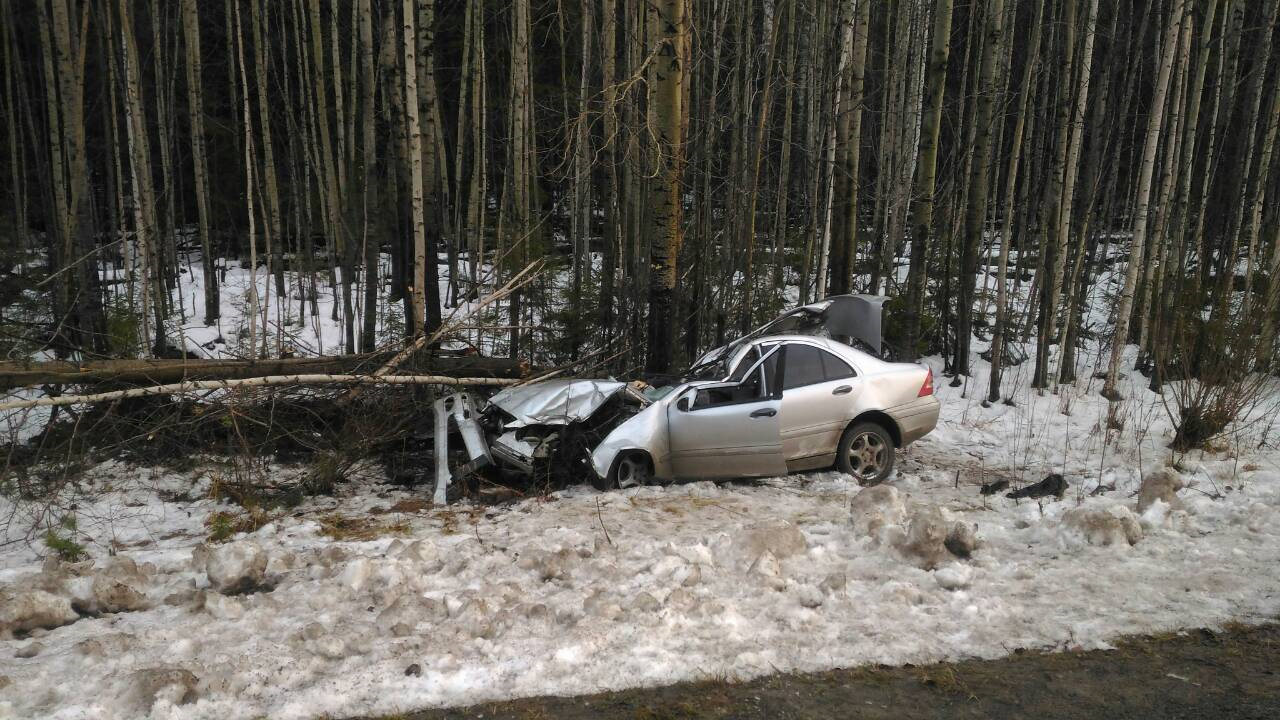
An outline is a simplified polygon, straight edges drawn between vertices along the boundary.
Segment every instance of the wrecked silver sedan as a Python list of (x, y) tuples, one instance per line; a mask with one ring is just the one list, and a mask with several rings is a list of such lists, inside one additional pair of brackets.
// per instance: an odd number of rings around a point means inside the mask
[(879, 360), (882, 297), (841, 296), (798, 308), (738, 340), (702, 356), (680, 383), (659, 388), (610, 380), (551, 380), (502, 390), (477, 411), (466, 396), (450, 396), (437, 403), (437, 458), (446, 456), (439, 440), (455, 428), (463, 437), (470, 462), (454, 471), (439, 462), (436, 493), (439, 502), (450, 479), (484, 466), (530, 478), (589, 477), (602, 489), (689, 478), (760, 477), (833, 466), (869, 485), (885, 480), (893, 469), (895, 452), (934, 429), (939, 411), (931, 371), (922, 365)]

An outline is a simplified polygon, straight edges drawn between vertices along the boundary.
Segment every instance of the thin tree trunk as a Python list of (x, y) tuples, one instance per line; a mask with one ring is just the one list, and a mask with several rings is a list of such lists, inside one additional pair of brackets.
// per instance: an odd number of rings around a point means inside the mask
[[(248, 300), (249, 304), (249, 357), (260, 358), (258, 345), (257, 326), (261, 301), (258, 291), (256, 225), (254, 168), (255, 164), (254, 139), (249, 90), (245, 63), (244, 38), (240, 13), (240, 2), (234, 2), (234, 20), (238, 67), (242, 92), (242, 120), (244, 124), (244, 163), (246, 178), (246, 201), (250, 265)], [(265, 356), (266, 346), (266, 320), (265, 315), (262, 319), (264, 339), (261, 351)]]
[(647, 371), (654, 373), (670, 372), (673, 362), (674, 324), (670, 322), (675, 304), (677, 261), (682, 239), (680, 199), (683, 164), (683, 90), (686, 56), (686, 0), (658, 0), (651, 9), (656, 56), (653, 60), (650, 73), (649, 125), (654, 134), (654, 154), (657, 159), (657, 174), (650, 196), (650, 225), (651, 229)]
[(262, 28), (265, 16), (259, 0), (253, 0), (250, 8), (255, 55), (255, 72), (263, 166), (265, 207), (263, 236), (274, 272), (277, 294), (283, 304), (286, 291), (284, 283), (283, 263), (284, 239), (280, 197), (277, 177), (273, 134), (270, 121), (272, 104), (268, 96), (268, 64), (266, 52), (267, 43)]
[(1035, 14), (1029, 31), (1031, 35), (1021, 81), (1021, 93), (1011, 142), (1005, 186), (1005, 199), (996, 285), (997, 289), (996, 311), (991, 346), (990, 374), (987, 401), (993, 403), (1001, 398), (1001, 383), (1008, 322), (1008, 284), (1007, 279), (1009, 252), (1012, 244), (1015, 201), (1019, 170), (1028, 118), (1032, 111), (1031, 103), (1034, 89), (1034, 72), (1039, 59), (1039, 50), (1043, 33), (1043, 17), (1046, 0), (1037, 0)]
[(934, 15), (931, 50), (927, 70), (925, 95), (928, 99), (928, 105), (922, 117), (922, 137), (917, 168), (915, 198), (912, 205), (912, 245), (908, 275), (908, 288), (905, 314), (906, 327), (904, 353), (912, 358), (919, 354), (924, 298), (926, 288), (925, 263), (932, 236), (933, 212), (938, 148), (949, 55), (952, 12), (952, 0), (938, 0)]
[(410, 195), (412, 218), (413, 258), (413, 277), (410, 293), (413, 312), (405, 327), (417, 336), (426, 333), (425, 316), (426, 296), (425, 292), (427, 255), (426, 251), (422, 135), (419, 119), (418, 86), (416, 52), (416, 0), (403, 0), (403, 51), (404, 95), (408, 100), (404, 103), (406, 131), (408, 141), (407, 158), (411, 183)]
[[(422, 156), (424, 218), (429, 218), (434, 227), (441, 214), (436, 212), (435, 198), (440, 182), (437, 131), (440, 114), (434, 78), (435, 29), (435, 0), (417, 0), (417, 37), (418, 45), (416, 54), (419, 113), (422, 137), (420, 143)], [(424, 294), (425, 308), (425, 328), (428, 333), (441, 325), (437, 253), (440, 233), (436, 230), (425, 234)]]
[[(1267, 190), (1272, 157), (1277, 135), (1277, 129), (1280, 125), (1280, 76), (1277, 76), (1272, 92), (1271, 110), (1263, 116), (1263, 136), (1253, 196), (1246, 206), (1250, 209), (1244, 235), (1247, 241), (1246, 270), (1241, 317), (1250, 318), (1253, 305), (1254, 272), (1258, 253), (1258, 246), (1264, 210), (1264, 200)], [(1275, 31), (1280, 4), (1272, 0), (1270, 20), (1264, 32), (1269, 39)], [(1263, 43), (1264, 52), (1259, 57), (1269, 57), (1271, 44), (1270, 39)], [(1259, 68), (1255, 76), (1261, 78), (1266, 74)], [(1258, 96), (1262, 98), (1260, 86)]]
[[(1060, 247), (1065, 248), (1071, 241), (1073, 229), (1072, 223), (1076, 190), (1079, 173), (1079, 162), (1083, 145), (1083, 136), (1090, 91), (1098, 9), (1098, 0), (1088, 0), (1089, 4), (1086, 14), (1075, 107), (1071, 116), (1071, 135), (1068, 143), (1059, 227)], [(1074, 253), (1070, 272), (1066, 272), (1063, 281), (1057, 284), (1060, 291), (1065, 293), (1064, 307), (1065, 317), (1061, 331), (1062, 341), (1060, 345), (1062, 356), (1059, 369), (1061, 375), (1073, 353), (1067, 346), (1071, 340), (1074, 297), (1075, 273), (1085, 253), (1085, 233), (1078, 233), (1079, 240)]]
[(1172, 13), (1164, 36), (1161, 59), (1149, 116), (1137, 188), (1137, 200), (1135, 204), (1133, 235), (1124, 286), (1116, 313), (1108, 371), (1102, 394), (1110, 400), (1108, 427), (1118, 426), (1118, 401), (1123, 398), (1117, 387), (1120, 362), (1128, 340), (1129, 326), (1139, 272), (1143, 265), (1143, 254), (1147, 238), (1151, 188), (1158, 145), (1161, 133), (1170, 77), (1179, 43), (1178, 39), (1186, 0), (1174, 0)]
[(197, 0), (182, 0), (183, 31), (186, 44), (186, 74), (192, 160), (198, 218), (198, 231), (201, 244), (205, 325), (212, 325), (220, 316), (220, 295), (210, 235), (209, 172), (205, 146), (204, 115), (202, 88), (202, 64)]
[(746, 230), (744, 234), (746, 243), (744, 279), (746, 277), (742, 303), (740, 329), (744, 334), (754, 327), (753, 289), (756, 283), (754, 275), (754, 257), (756, 250), (756, 230), (760, 169), (765, 153), (774, 82), (773, 66), (777, 51), (779, 23), (773, 23), (768, 52), (764, 67), (764, 85), (755, 135), (750, 187), (750, 198), (746, 213)]
[(856, 254), (859, 218), (860, 162), (863, 92), (865, 82), (867, 49), (869, 43), (870, 1), (859, 0), (855, 11), (852, 0), (846, 6), (845, 22), (852, 24), (852, 37), (851, 52), (845, 79), (846, 90), (843, 95), (837, 129), (837, 155), (839, 159), (836, 169), (836, 211), (833, 221), (833, 238), (830, 250), (831, 283), (829, 291), (833, 294), (845, 294), (850, 292)]
[(617, 108), (618, 101), (616, 68), (617, 42), (617, 13), (616, 0), (602, 0), (602, 78), (604, 100), (603, 117), (604, 138), (601, 150), (607, 173), (605, 233), (602, 242), (602, 264), (600, 286), (600, 317), (606, 345), (614, 339), (615, 279), (621, 243), (622, 224), (617, 149), (619, 128)]
[[(361, 151), (356, 155), (355, 170), (359, 177), (358, 186), (362, 194), (362, 242), (365, 270), (364, 303), (360, 341), (361, 352), (370, 352), (376, 347), (377, 310), (379, 283), (379, 251), (383, 226), (377, 178), (373, 167), (374, 159), (378, 157), (378, 148), (376, 140), (376, 113), (375, 90), (376, 77), (371, 4), (370, 0), (358, 0), (358, 13), (361, 83)], [(373, 232), (370, 238), (371, 225)]]
[(135, 196), (135, 229), (139, 238), (139, 251), (144, 260), (142, 281), (143, 293), (143, 315), (152, 312), (151, 336), (154, 340), (153, 351), (158, 354), (166, 348), (164, 321), (163, 280), (158, 276), (161, 270), (155, 248), (157, 227), (146, 118), (144, 113), (138, 56), (134, 36), (129, 0), (119, 0), (118, 5), (121, 40), (123, 51), (126, 107), (129, 116), (128, 131), (131, 160), (131, 173)]
[(974, 286), (977, 276), (978, 254), (982, 246), (986, 222), (989, 181), (992, 175), (992, 152), (993, 136), (996, 132), (993, 116), (999, 87), (997, 61), (1002, 56), (1004, 9), (1002, 0), (992, 0), (987, 7), (986, 29), (978, 80), (976, 118), (977, 142), (972, 174), (969, 179), (968, 194), (965, 218), (965, 242), (961, 262), (958, 292), (958, 314), (956, 351), (952, 366), (957, 375), (968, 375), (972, 322)]

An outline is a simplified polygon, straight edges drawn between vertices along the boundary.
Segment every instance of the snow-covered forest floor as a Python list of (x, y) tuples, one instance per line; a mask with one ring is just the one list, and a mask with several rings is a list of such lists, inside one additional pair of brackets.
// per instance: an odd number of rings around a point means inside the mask
[[(1164, 401), (1133, 371), (1123, 381), (1122, 430), (1105, 432), (1107, 404), (1093, 375), (1107, 349), (1092, 341), (1081, 353), (1078, 382), (1041, 394), (1028, 388), (1032, 361), (1007, 369), (1004, 388), (1014, 403), (983, 406), (988, 365), (976, 357), (970, 382), (951, 388), (932, 357), (943, 414), (937, 429), (900, 456), (896, 473), (883, 488), (865, 489), (835, 471), (748, 482), (702, 482), (601, 493), (582, 486), (501, 505), (430, 506), (430, 488), (389, 484), (381, 465), (358, 465), (332, 497), (311, 497), (295, 508), (252, 512), (213, 496), (234, 469), (225, 458), (200, 459), (186, 472), (108, 461), (67, 486), (55, 502), (0, 499), (0, 718), (234, 718), (362, 715), (542, 694), (572, 694), (705, 678), (742, 678), (778, 672), (1004, 655), (1020, 648), (1102, 648), (1120, 635), (1271, 619), (1280, 614), (1280, 386), (1268, 384), (1241, 419), (1207, 449), (1178, 455), (1167, 449), (1174, 430)], [(224, 287), (222, 325), (207, 329), (191, 314), (175, 316), (173, 334), (189, 350), (213, 357), (243, 354), (248, 271), (232, 268)], [(317, 315), (297, 324), (297, 296), (268, 332), (301, 354), (334, 350), (342, 335), (323, 287)], [(1058, 472), (1070, 483), (1062, 499), (1021, 500), (978, 493), (982, 484), (1007, 480), (1014, 489), (1037, 481)], [(1113, 270), (1092, 287), (1083, 326), (1102, 338), (1119, 278)], [(44, 530), (53, 524), (54, 534), (82, 544), (89, 558), (75, 564), (57, 560)], [(26, 411), (4, 417), (13, 441), (30, 437), (48, 417)], [(295, 479), (303, 468), (269, 464), (264, 480)], [(395, 332), (395, 320), (379, 319), (379, 333)], [(197, 272), (184, 292), (199, 298)]]
[[(944, 414), (938, 429), (904, 454), (887, 490), (865, 490), (837, 472), (813, 473), (748, 483), (697, 483), (600, 493), (585, 486), (505, 505), (430, 507), (427, 489), (388, 485), (375, 467), (357, 471), (333, 497), (313, 498), (224, 543), (205, 543), (213, 528), (245, 511), (207, 498), (219, 464), (182, 474), (110, 463), (94, 469), (75, 506), (76, 534), (93, 560), (71, 565), (51, 561), (41, 539), (21, 536), (40, 507), (3, 500), (8, 532), (0, 552), (1, 620), (15, 636), (0, 641), (0, 717), (302, 717), (374, 714), (537, 694), (568, 694), (700, 678), (740, 678), (781, 671), (1003, 655), (1019, 648), (1099, 648), (1120, 635), (1274, 618), (1280, 607), (1280, 436), (1272, 423), (1275, 407), (1261, 407), (1214, 451), (1170, 455), (1171, 426), (1162, 404), (1135, 373), (1129, 384), (1126, 427), (1103, 449), (1105, 402), (1088, 379), (1043, 396), (1023, 390), (1016, 405), (980, 406), (975, 388), (938, 386)], [(979, 484), (1007, 478), (1016, 486), (1060, 471), (1071, 484), (1063, 499), (1021, 500), (979, 495)], [(1184, 489), (1160, 499), (1138, 495), (1142, 481), (1173, 461)], [(22, 630), (22, 618), (68, 623), (50, 630)], [(975, 544), (968, 560), (941, 546), (945, 535), (960, 552)]]

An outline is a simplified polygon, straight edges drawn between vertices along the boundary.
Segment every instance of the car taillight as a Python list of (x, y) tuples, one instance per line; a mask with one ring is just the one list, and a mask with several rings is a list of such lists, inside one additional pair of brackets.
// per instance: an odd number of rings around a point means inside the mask
[(928, 367), (926, 377), (918, 393), (918, 397), (925, 397), (934, 395), (933, 380), (933, 374), (931, 368)]

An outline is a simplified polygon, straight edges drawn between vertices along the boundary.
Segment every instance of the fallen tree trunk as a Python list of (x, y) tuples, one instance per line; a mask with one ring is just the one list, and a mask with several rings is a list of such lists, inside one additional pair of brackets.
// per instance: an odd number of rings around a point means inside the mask
[[(148, 385), (207, 380), (228, 380), (268, 376), (350, 374), (380, 366), (393, 356), (392, 351), (344, 356), (293, 358), (273, 360), (244, 360), (130, 359), (77, 362), (60, 361), (38, 362), (0, 362), (0, 390), (51, 384), (70, 385), (113, 383), (128, 385)], [(427, 360), (431, 367), (426, 372), (434, 376), (519, 379), (527, 376), (531, 370), (526, 362), (514, 359), (473, 356), (440, 356)]]
[(458, 387), (501, 386), (517, 384), (519, 379), (474, 377), (458, 378), (440, 375), (346, 375), (311, 374), (307, 375), (281, 375), (225, 380), (188, 381), (85, 395), (65, 395), (0, 403), (0, 411), (94, 403), (150, 396), (186, 393), (195, 391), (226, 390), (276, 386), (292, 386), (338, 384), (366, 385), (371, 384), (393, 384), (436, 385)]

